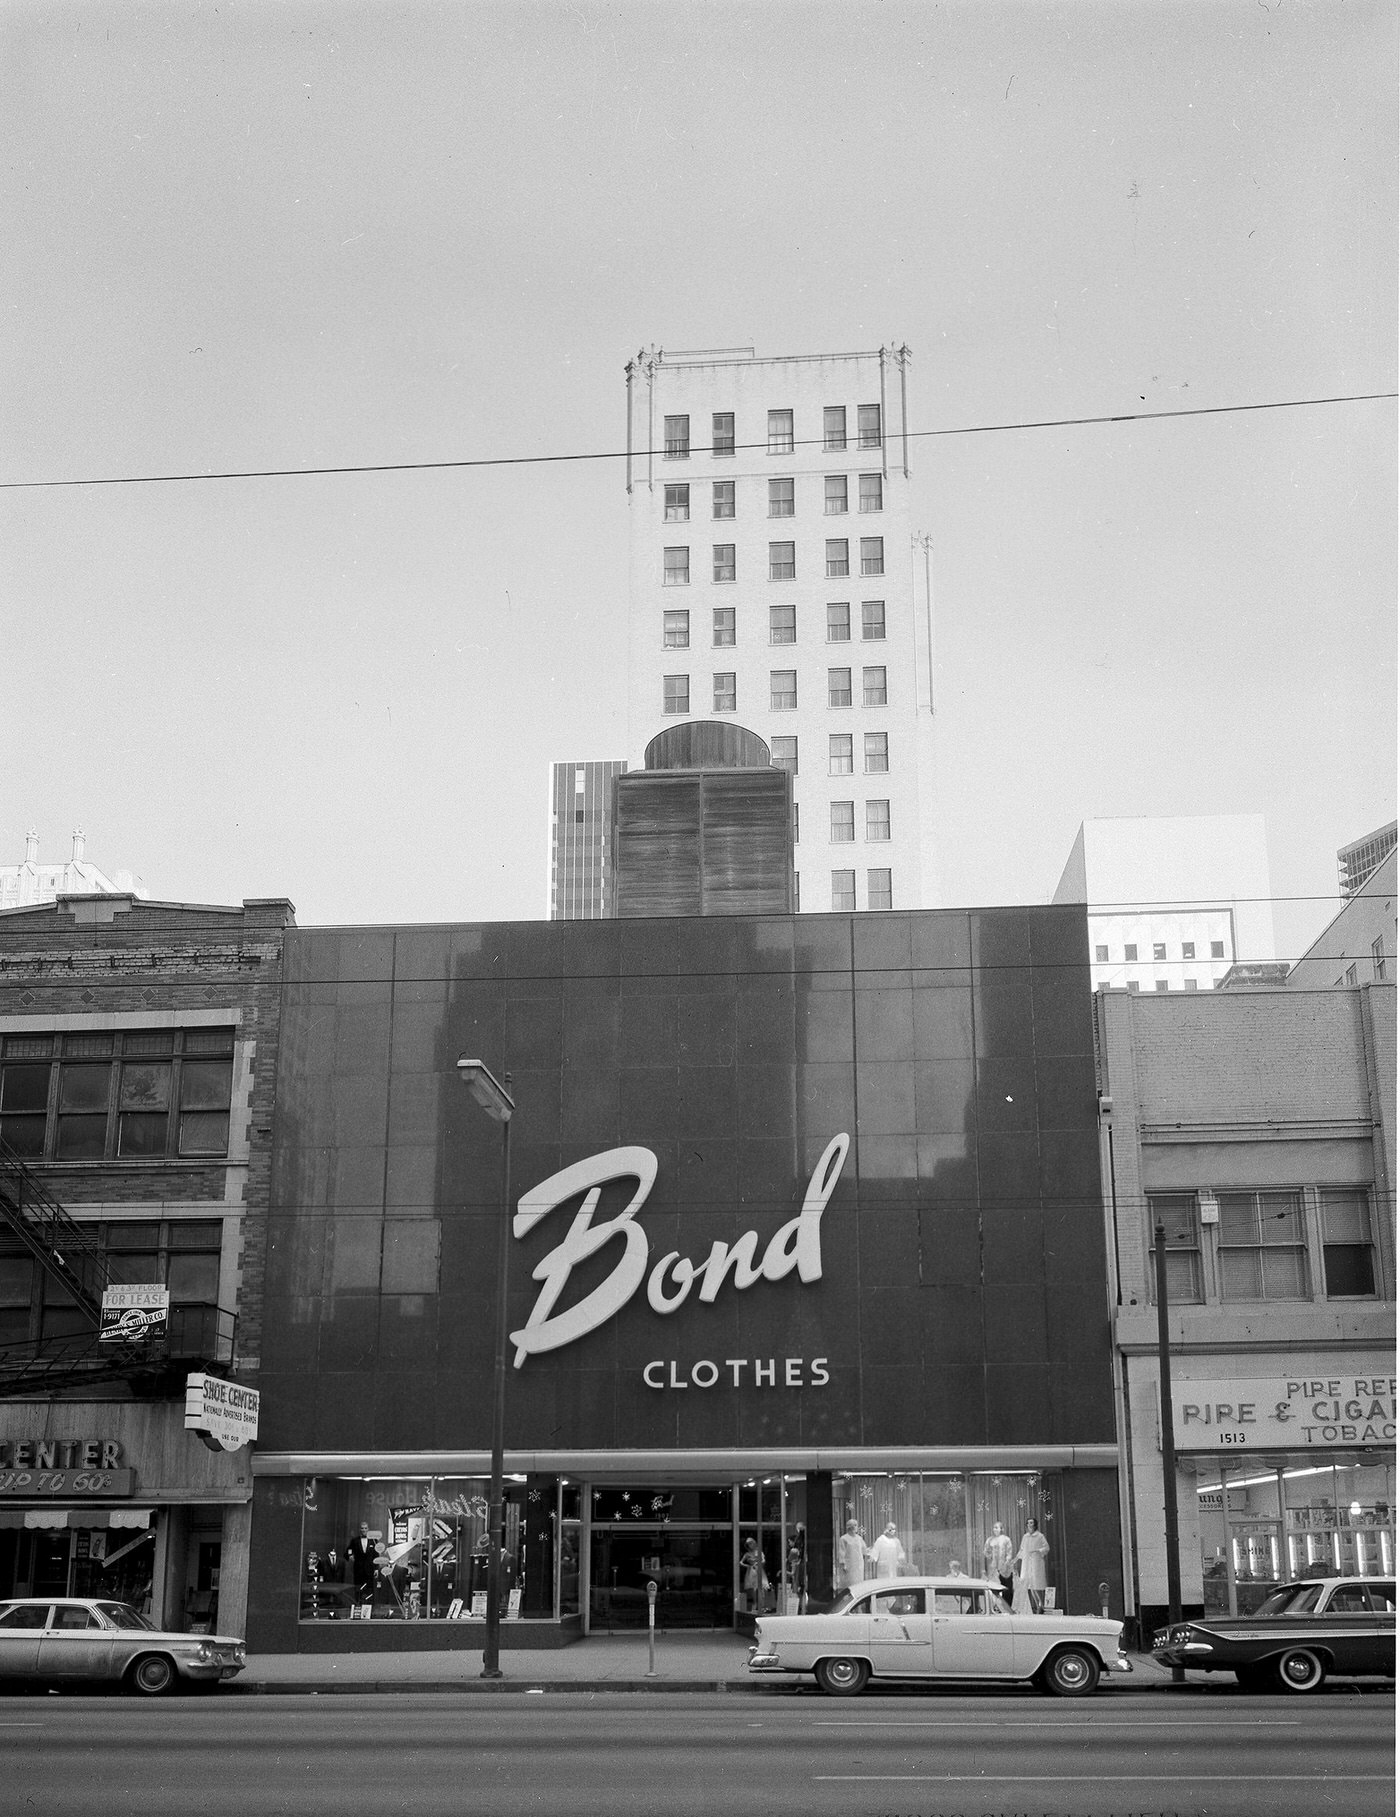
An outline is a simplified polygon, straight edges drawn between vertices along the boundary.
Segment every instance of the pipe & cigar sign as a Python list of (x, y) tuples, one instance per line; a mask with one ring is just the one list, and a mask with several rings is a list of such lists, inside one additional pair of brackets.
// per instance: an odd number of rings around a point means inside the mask
[[(713, 1304), (728, 1281), (740, 1293), (763, 1281), (778, 1283), (795, 1273), (803, 1285), (821, 1279), (821, 1219), (841, 1174), (851, 1139), (845, 1133), (833, 1136), (814, 1169), (799, 1211), (774, 1231), (760, 1251), (760, 1233), (747, 1230), (731, 1244), (715, 1240), (705, 1256), (694, 1260), (673, 1249), (653, 1259), (646, 1232), (636, 1220), (655, 1183), (659, 1164), (653, 1151), (639, 1146), (618, 1147), (584, 1159), (549, 1176), (518, 1199), (512, 1234), (520, 1240), (558, 1208), (584, 1195), (563, 1238), (536, 1264), (531, 1277), (542, 1284), (525, 1325), (510, 1334), (516, 1370), (529, 1358), (576, 1342), (619, 1312), (644, 1288), (648, 1305), (663, 1318), (677, 1312), (693, 1295), (700, 1304)], [(682, 1364), (671, 1358), (647, 1363), (642, 1379), (652, 1389), (708, 1388), (720, 1384), (797, 1387), (820, 1387), (829, 1379), (825, 1358), (730, 1358)], [(575, 1302), (557, 1310), (573, 1271), (617, 1238), (623, 1248), (606, 1277)], [(594, 1221), (603, 1186), (624, 1179), (635, 1179), (636, 1188), (621, 1212)]]

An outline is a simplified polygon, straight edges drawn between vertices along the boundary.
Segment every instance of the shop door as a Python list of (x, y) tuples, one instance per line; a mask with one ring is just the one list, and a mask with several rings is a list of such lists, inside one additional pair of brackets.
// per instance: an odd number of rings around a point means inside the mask
[(1230, 1527), (1230, 1542), (1237, 1611), (1241, 1615), (1250, 1615), (1281, 1580), (1281, 1540), (1280, 1525), (1277, 1521), (1233, 1520)]
[(732, 1526), (666, 1526), (630, 1523), (592, 1527), (590, 1566), (591, 1630), (596, 1633), (647, 1627), (647, 1582), (654, 1579), (658, 1586), (656, 1624), (662, 1629), (709, 1629), (732, 1626), (733, 1589)]

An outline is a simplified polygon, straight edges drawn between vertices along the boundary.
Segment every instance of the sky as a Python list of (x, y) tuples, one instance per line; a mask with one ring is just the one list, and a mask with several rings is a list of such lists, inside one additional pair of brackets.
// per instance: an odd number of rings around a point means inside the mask
[[(938, 906), (1048, 901), (1085, 817), (1260, 812), (1267, 817), (1280, 956), (1292, 956), (1336, 912), (1336, 847), (1395, 817), (1396, 421), (1396, 328), (1396, 10), (1384, 0), (1183, 0), (588, 4), (7, 0), (0, 16), (0, 666), (5, 674), (0, 863), (18, 862), (30, 827), (53, 862), (80, 825), (93, 863), (136, 872), (159, 900), (293, 899), (300, 924), (537, 918), (547, 914), (548, 764), (627, 751), (624, 364), (638, 349), (752, 346), (763, 356), (911, 346), (915, 524), (930, 541), (938, 674)], [(417, 471), (78, 486), (27, 483), (440, 461), (499, 463)], [(999, 425), (1364, 396), (1372, 401), (985, 433)]]

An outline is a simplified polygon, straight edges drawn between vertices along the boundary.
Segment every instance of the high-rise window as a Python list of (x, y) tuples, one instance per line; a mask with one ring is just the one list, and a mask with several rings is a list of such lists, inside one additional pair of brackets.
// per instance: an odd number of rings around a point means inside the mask
[(1195, 959), (1195, 942), (1183, 942), (1182, 949), (1182, 956), (1183, 960), (1192, 961)]
[(792, 905), (794, 913), (800, 913), (800, 876), (795, 869), (792, 874)]
[(1194, 978), (1188, 978), (1184, 982), (1184, 989), (1189, 992), (1195, 992), (1198, 988), (1198, 981)]
[(686, 458), (689, 454), (689, 415), (667, 415), (664, 419), (664, 454), (667, 459)]
[(789, 517), (794, 516), (795, 506), (795, 481), (790, 477), (778, 479), (770, 479), (768, 483), (768, 514), (770, 518)]
[(1383, 935), (1375, 938), (1372, 943), (1372, 954), (1373, 976), (1376, 981), (1385, 981), (1387, 974), (1387, 966)]
[(867, 641), (883, 641), (886, 635), (885, 604), (884, 600), (867, 600), (862, 602), (862, 640)]
[(866, 801), (866, 841), (889, 841), (891, 834), (890, 802), (886, 799), (872, 799)]
[(846, 577), (849, 573), (849, 544), (847, 539), (826, 539), (825, 549), (826, 575), (831, 578)]
[(892, 910), (892, 871), (888, 868), (872, 868), (867, 871), (867, 903), (870, 910)]
[(1220, 1192), (1219, 1251), (1222, 1299), (1233, 1301), (1295, 1299), (1309, 1297), (1302, 1195), (1295, 1191)]
[(730, 481), (712, 482), (712, 516), (716, 519), (733, 519), (735, 515), (735, 481)]
[(829, 602), (826, 609), (827, 617), (827, 641), (833, 643), (844, 643), (850, 641), (850, 602)]
[(800, 840), (800, 827), (799, 804), (794, 801), (792, 808), (792, 838), (795, 846)]
[(770, 671), (770, 707), (774, 710), (795, 710), (798, 704), (797, 673), (791, 670)]
[(1095, 961), (1101, 963), (1106, 963), (1109, 958), (1109, 947), (1105, 944), (1100, 944), (1095, 946)]
[(689, 610), (668, 610), (663, 613), (663, 646), (667, 648), (689, 648)]
[(877, 403), (861, 405), (857, 407), (857, 422), (858, 444), (863, 449), (880, 447), (882, 442), (881, 425), (881, 406)]
[(868, 707), (873, 706), (882, 706), (887, 704), (887, 693), (886, 670), (885, 666), (871, 666), (863, 669), (863, 704)]
[(791, 409), (780, 409), (768, 411), (768, 453), (773, 454), (791, 454), (794, 450), (794, 430), (793, 413)]
[(854, 912), (856, 907), (855, 892), (855, 873), (853, 869), (832, 871), (832, 911), (837, 912)]
[(795, 578), (795, 544), (791, 542), (769, 542), (769, 578), (775, 580)]
[(850, 734), (829, 734), (829, 773), (833, 775), (850, 775), (853, 770), (853, 740)]
[(669, 484), (664, 487), (664, 517), (666, 521), (688, 521), (690, 514), (690, 484)]
[(888, 733), (882, 732), (868, 733), (864, 733), (864, 766), (867, 774), (887, 773), (889, 769)]
[(689, 675), (668, 675), (663, 677), (663, 712), (667, 714), (689, 713)]
[[(1159, 1222), (1164, 1230), (1167, 1296), (1169, 1304), (1202, 1303), (1204, 1296), (1203, 1289), (1200, 1226), (1196, 1193), (1150, 1194), (1148, 1198), (1149, 1244)], [(1155, 1301), (1155, 1280), (1152, 1290)]]
[(734, 646), (736, 641), (735, 629), (736, 617), (734, 607), (715, 607), (713, 611), (713, 643), (715, 647)]
[(883, 511), (883, 487), (882, 474), (877, 473), (863, 473), (859, 475), (859, 509), (862, 513)]
[(828, 406), (823, 409), (823, 436), (825, 448), (829, 450), (843, 450), (847, 447), (846, 406)]
[(689, 584), (689, 547), (669, 547), (664, 550), (663, 561), (663, 584), (670, 586)]
[(860, 551), (861, 575), (866, 576), (883, 575), (885, 571), (884, 564), (884, 542), (882, 537), (860, 538)]
[(1320, 1188), (1319, 1195), (1321, 1209), (1324, 1272), (1327, 1297), (1374, 1297), (1376, 1290), (1369, 1199), (1366, 1188)]
[(713, 678), (713, 706), (715, 711), (727, 711), (731, 712), (736, 710), (736, 675), (732, 672), (715, 672)]
[(733, 413), (713, 413), (712, 418), (712, 454), (716, 456), (733, 456), (735, 452), (735, 418)]
[(769, 607), (769, 644), (789, 644), (796, 641), (797, 634), (795, 605), (783, 605)]
[(1124, 950), (1124, 956), (1125, 962), (1132, 963), (1136, 962), (1138, 958), (1138, 949), (1136, 944), (1126, 944)]
[(1164, 979), (1159, 979), (1154, 981), (1154, 988), (1156, 992), (1162, 993), (1169, 991), (1169, 981)]
[(729, 544), (713, 545), (712, 562), (712, 574), (714, 582), (733, 582), (736, 578), (735, 545)]
[(840, 515), (848, 513), (848, 484), (846, 475), (831, 475), (824, 478), (824, 509), (826, 515)]
[(796, 736), (786, 735), (778, 735), (769, 740), (771, 767), (783, 769), (794, 775), (798, 774), (798, 741)]
[(852, 703), (851, 668), (828, 668), (828, 706), (833, 707), (849, 707)]
[(833, 843), (854, 842), (854, 801), (833, 801), (830, 805), (830, 838)]
[(1166, 946), (1165, 943), (1153, 943), (1153, 957), (1154, 961), (1165, 961), (1167, 956)]
[(1210, 944), (1210, 955), (1212, 959), (1225, 959), (1225, 944), (1223, 940), (1213, 940)]

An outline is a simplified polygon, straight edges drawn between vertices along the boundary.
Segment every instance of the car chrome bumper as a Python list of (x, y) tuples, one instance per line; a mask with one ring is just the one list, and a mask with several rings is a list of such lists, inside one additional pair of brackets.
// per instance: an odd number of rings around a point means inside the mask
[(776, 1653), (761, 1653), (756, 1649), (751, 1649), (748, 1658), (748, 1670), (755, 1672), (781, 1672), (785, 1669)]
[(1111, 1669), (1115, 1671), (1130, 1674), (1134, 1671), (1132, 1663), (1121, 1651), (1111, 1663)]

